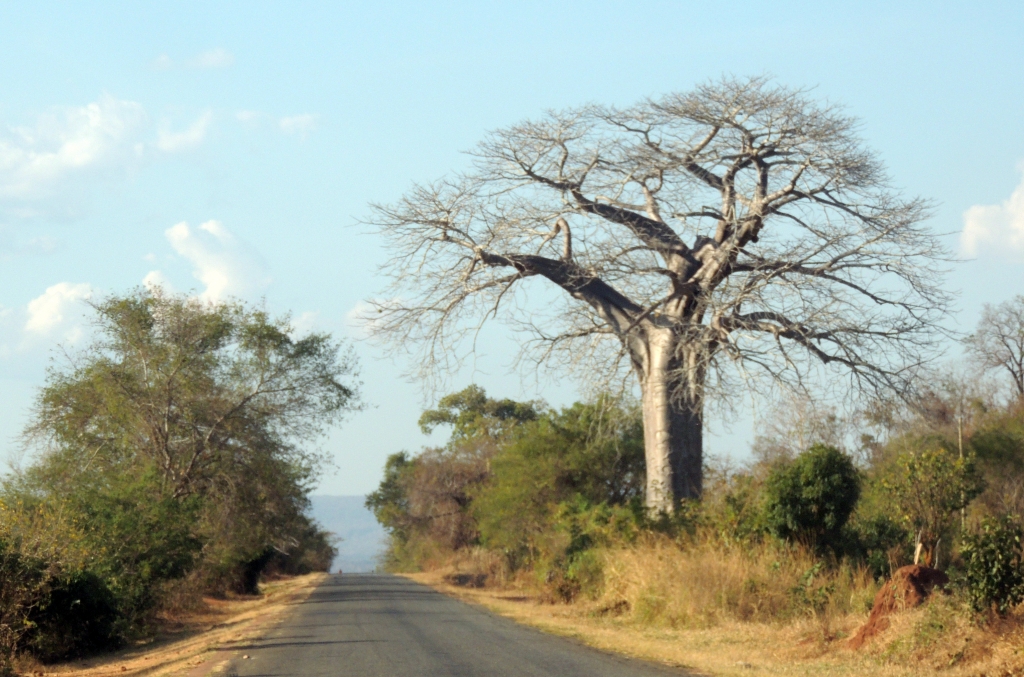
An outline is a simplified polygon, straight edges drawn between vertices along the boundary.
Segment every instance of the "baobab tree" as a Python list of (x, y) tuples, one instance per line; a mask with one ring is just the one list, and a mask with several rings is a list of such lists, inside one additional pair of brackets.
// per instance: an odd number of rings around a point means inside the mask
[(945, 251), (925, 225), (927, 202), (903, 198), (892, 188), (879, 161), (859, 141), (856, 122), (839, 108), (762, 78), (726, 79), (622, 109), (595, 105), (556, 112), (491, 133), (471, 153), (475, 161), (467, 172), (414, 188), (393, 204), (375, 205), (371, 220), (389, 243), (394, 256), (382, 267), (391, 284), (374, 304), (369, 331), (394, 345), (417, 348), (424, 376), (452, 367), (472, 348), (468, 340), (489, 318), (501, 318), (520, 333), (523, 356), (539, 365), (575, 367), (578, 373), (603, 379), (635, 374), (641, 393), (646, 443), (646, 503), (651, 510), (672, 510), (677, 501), (701, 496), (705, 404), (769, 385), (802, 389), (845, 376), (858, 389), (904, 389), (915, 367), (935, 348), (933, 329), (950, 301), (939, 285)]

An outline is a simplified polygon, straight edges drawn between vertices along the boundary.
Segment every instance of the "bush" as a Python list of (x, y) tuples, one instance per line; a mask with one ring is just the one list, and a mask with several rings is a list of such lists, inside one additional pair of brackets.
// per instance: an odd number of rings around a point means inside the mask
[(876, 515), (871, 517), (855, 519), (849, 530), (847, 553), (868, 567), (875, 579), (886, 578), (904, 562), (903, 556), (909, 551), (910, 534), (901, 524), (888, 515)]
[(1014, 606), (1024, 600), (1024, 559), (1022, 555), (1022, 539), (1024, 532), (1019, 524), (1010, 517), (998, 519), (985, 519), (976, 533), (965, 535), (961, 550), (963, 569), (958, 580), (972, 608), (979, 613), (994, 609), (1003, 616)]
[(25, 634), (30, 628), (27, 616), (31, 609), (37, 605), (50, 575), (44, 563), (35, 558), (24, 557), (13, 545), (0, 538), (0, 677), (8, 677), (13, 674), (12, 660)]
[(81, 571), (58, 577), (41, 603), (27, 615), (30, 628), (22, 645), (43, 663), (50, 663), (119, 647), (123, 642), (116, 598), (104, 582), (93, 573)]
[(790, 463), (779, 466), (769, 475), (765, 485), (765, 524), (769, 531), (780, 538), (799, 542), (820, 551), (828, 549), (834, 552), (842, 547), (844, 527), (855, 507), (860, 494), (860, 477), (850, 457), (833, 447), (818, 444), (813, 446)]

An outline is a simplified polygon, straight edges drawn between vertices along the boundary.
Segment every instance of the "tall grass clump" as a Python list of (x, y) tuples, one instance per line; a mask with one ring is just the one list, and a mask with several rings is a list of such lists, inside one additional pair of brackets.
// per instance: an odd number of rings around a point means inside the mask
[(867, 610), (878, 587), (868, 569), (841, 562), (828, 567), (809, 547), (770, 540), (743, 543), (729, 542), (705, 531), (683, 539), (653, 535), (642, 538), (633, 546), (606, 550), (604, 554), (604, 591), (599, 603), (605, 608), (628, 609), (629, 618), (638, 624), (677, 627), (710, 627), (727, 621), (770, 622), (786, 621), (803, 616), (833, 616)]

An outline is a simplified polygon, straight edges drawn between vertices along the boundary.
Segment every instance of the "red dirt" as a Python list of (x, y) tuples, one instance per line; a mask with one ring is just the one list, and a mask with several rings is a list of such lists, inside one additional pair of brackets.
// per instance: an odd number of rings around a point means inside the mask
[(916, 607), (922, 604), (936, 587), (943, 588), (949, 581), (948, 576), (941, 571), (920, 565), (908, 565), (897, 570), (892, 577), (877, 593), (868, 621), (857, 632), (850, 640), (848, 646), (853, 649), (857, 649), (889, 627), (889, 614)]

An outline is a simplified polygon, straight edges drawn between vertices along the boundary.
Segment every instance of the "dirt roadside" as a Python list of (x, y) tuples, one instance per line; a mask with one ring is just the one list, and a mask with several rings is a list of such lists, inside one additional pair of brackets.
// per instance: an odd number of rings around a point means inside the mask
[(115, 652), (62, 664), (32, 667), (30, 673), (36, 677), (58, 675), (62, 677), (124, 677), (172, 675), (186, 677), (205, 677), (221, 670), (229, 661), (244, 656), (241, 647), (261, 637), (287, 615), (294, 606), (302, 602), (328, 574), (318, 573), (262, 584), (262, 596), (227, 600), (206, 599), (207, 610), (179, 620), (174, 628), (162, 632), (151, 641)]

